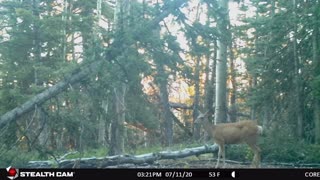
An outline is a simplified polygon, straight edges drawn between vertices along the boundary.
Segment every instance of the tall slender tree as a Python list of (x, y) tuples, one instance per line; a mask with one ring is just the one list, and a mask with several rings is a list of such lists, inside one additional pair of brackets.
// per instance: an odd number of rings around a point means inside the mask
[[(318, 0), (314, 3), (313, 10), (314, 15), (313, 19), (313, 23), (312, 40), (312, 61), (314, 65), (313, 74), (314, 72), (314, 77), (319, 83), (319, 77), (320, 77), (319, 73), (320, 68), (319, 43), (319, 36), (320, 38), (319, 31), (319, 21), (318, 23), (320, 4)], [(316, 144), (320, 144), (320, 98), (319, 94), (315, 93), (316, 94), (317, 94), (314, 98), (314, 108), (313, 106), (314, 115), (313, 115), (315, 127), (314, 130), (315, 142)]]
[(215, 123), (217, 123), (226, 122), (227, 116), (227, 109), (226, 98), (227, 90), (226, 86), (227, 76), (227, 52), (228, 42), (230, 38), (231, 37), (226, 36), (228, 30), (229, 18), (228, 0), (219, 0), (218, 3), (219, 5), (219, 9), (217, 23), (218, 33), (219, 31), (220, 36), (218, 39), (217, 45), (218, 51), (217, 55), (216, 74), (216, 88), (215, 93), (216, 91), (215, 98), (216, 102), (215, 103)]

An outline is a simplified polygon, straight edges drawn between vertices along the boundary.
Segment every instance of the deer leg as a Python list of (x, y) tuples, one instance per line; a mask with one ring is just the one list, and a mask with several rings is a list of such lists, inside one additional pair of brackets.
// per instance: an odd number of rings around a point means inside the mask
[(256, 150), (256, 168), (259, 168), (261, 163), (261, 149), (256, 145), (255, 144)]
[(220, 158), (223, 152), (222, 153), (223, 149), (223, 146), (219, 144), (218, 158), (217, 161), (215, 168), (218, 168), (220, 163)]
[(251, 148), (254, 153), (253, 161), (252, 162), (252, 166), (256, 168), (259, 168), (260, 166), (260, 151), (261, 151), (259, 147), (255, 144), (248, 144), (250, 148)]
[(223, 165), (223, 169), (225, 166), (225, 147), (223, 143), (222, 146), (222, 151)]

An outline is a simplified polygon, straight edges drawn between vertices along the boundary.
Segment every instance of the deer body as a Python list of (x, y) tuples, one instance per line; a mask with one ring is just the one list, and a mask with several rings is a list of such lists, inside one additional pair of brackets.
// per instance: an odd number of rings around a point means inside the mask
[(260, 163), (260, 149), (257, 144), (257, 141), (260, 134), (262, 134), (262, 127), (258, 125), (256, 121), (249, 120), (232, 123), (225, 123), (214, 125), (208, 121), (206, 117), (207, 115), (200, 114), (196, 121), (196, 123), (200, 122), (209, 135), (213, 140), (219, 147), (218, 158), (216, 168), (219, 167), (220, 159), (221, 155), (223, 158), (223, 162), (225, 166), (225, 147), (224, 149), (225, 144), (240, 144), (244, 143), (248, 145), (254, 153), (254, 157), (252, 163), (253, 167), (259, 167)]

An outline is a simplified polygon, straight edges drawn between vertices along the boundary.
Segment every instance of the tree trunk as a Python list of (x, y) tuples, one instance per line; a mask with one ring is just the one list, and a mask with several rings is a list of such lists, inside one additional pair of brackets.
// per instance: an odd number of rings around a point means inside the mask
[[(254, 89), (256, 87), (257, 83), (257, 76), (254, 72), (254, 75), (253, 73), (251, 78), (250, 76), (250, 82), (251, 80), (249, 87), (250, 85), (250, 89)], [(253, 120), (257, 119), (256, 118), (256, 107), (255, 105), (251, 105), (250, 110), (250, 118)], [(266, 122), (262, 123), (265, 124), (266, 124)]]
[[(164, 142), (165, 146), (171, 146), (173, 141), (173, 119), (171, 115), (172, 112), (171, 112), (170, 108), (168, 91), (167, 87), (168, 83), (168, 73), (166, 73), (165, 68), (165, 63), (164, 65), (165, 59), (164, 60), (163, 57), (162, 52), (156, 51), (155, 51), (153, 55), (153, 57), (156, 63), (157, 76), (155, 79), (157, 84), (159, 88), (161, 109), (163, 113), (162, 118), (163, 116), (164, 124)], [(160, 27), (161, 26), (157, 25), (153, 33), (155, 39), (160, 39)]]
[[(199, 111), (200, 97), (200, 64), (201, 56), (198, 52), (197, 54), (198, 45), (199, 46), (196, 40), (197, 36), (191, 36), (191, 45), (195, 51), (194, 56), (196, 62), (195, 63), (196, 67), (195, 68), (194, 78), (195, 90), (193, 106), (193, 135), (194, 139), (198, 140), (200, 137), (200, 126), (198, 123), (194, 123), (197, 118), (199, 114), (198, 111)], [(199, 23), (199, 18), (200, 3), (198, 3), (196, 13), (196, 17), (195, 22)], [(206, 80), (208, 79), (207, 77)]]
[(112, 127), (111, 132), (111, 143), (109, 155), (122, 154), (123, 154), (124, 150), (124, 144), (126, 136), (124, 123), (125, 125), (125, 109), (126, 111), (125, 102), (125, 97), (127, 86), (127, 85), (123, 83), (121, 87), (114, 88), (115, 106), (116, 116), (117, 117), (113, 119), (111, 126)]
[(315, 142), (316, 144), (320, 144), (320, 100), (318, 99), (316, 99), (314, 103), (314, 116), (315, 128), (314, 132), (315, 138)]
[[(214, 50), (213, 54), (212, 63), (210, 67), (211, 75), (211, 76), (209, 79), (207, 90), (206, 99), (206, 110), (207, 108), (210, 112), (214, 113), (215, 101), (216, 103), (215, 96), (215, 88), (214, 88), (216, 85), (216, 73), (217, 55), (217, 41), (215, 41), (214, 44)], [(206, 55), (209, 57), (207, 57), (209, 60), (210, 56), (211, 55)]]
[(227, 26), (229, 20), (228, 11), (228, 0), (219, 0), (219, 5), (222, 10), (220, 14), (219, 20), (217, 21), (217, 25), (220, 36), (220, 38), (217, 43), (218, 47), (217, 61), (216, 72), (216, 93), (215, 120), (215, 124), (223, 122), (226, 122), (227, 115), (226, 102), (226, 93), (227, 65), (227, 51), (228, 37), (225, 36), (226, 32), (228, 31)]
[[(254, 71), (251, 75), (251, 77), (249, 77), (249, 86), (251, 90), (251, 93), (256, 86), (257, 84), (257, 73)], [(251, 105), (250, 110), (250, 115), (252, 120), (255, 120), (256, 118), (256, 109), (257, 109), (255, 105)], [(254, 46), (255, 46), (257, 50), (256, 49), (254, 56), (256, 57), (254, 58), (259, 58), (259, 54), (257, 53), (260, 49), (258, 51), (257, 47), (258, 49), (258, 37), (255, 33), (254, 40)], [(258, 12), (256, 12), (255, 16), (255, 20), (257, 20), (258, 16)], [(267, 56), (266, 51), (263, 52), (265, 52), (264, 56), (266, 57)], [(263, 124), (266, 123), (265, 121)], [(267, 48), (266, 46), (265, 48)]]
[(301, 77), (300, 68), (300, 63), (301, 65), (297, 52), (297, 43), (296, 36), (297, 32), (296, 9), (296, 0), (293, 0), (293, 8), (294, 6), (293, 16), (294, 20), (293, 21), (294, 25), (293, 40), (293, 48), (294, 72), (295, 70), (294, 77), (294, 82), (293, 83), (295, 87), (295, 93), (293, 93), (293, 95), (295, 99), (295, 106), (293, 109), (296, 116), (297, 132), (296, 133), (298, 138), (303, 138), (303, 116), (302, 107), (301, 107), (303, 103), (301, 99), (301, 83), (300, 75)]
[[(118, 154), (122, 154), (124, 152), (125, 132), (125, 126), (124, 128), (125, 121), (125, 97), (127, 86), (125, 83), (121, 83), (119, 86), (114, 88), (114, 92), (115, 98), (114, 100), (116, 113), (116, 118), (113, 119), (111, 126), (112, 126), (111, 133), (111, 145), (109, 154), (112, 155)], [(128, 15), (125, 14), (130, 12), (129, 5), (130, 1), (129, 3), (127, 0), (117, 0), (115, 9), (114, 14), (114, 21), (115, 31), (118, 31), (123, 32), (128, 28), (129, 24), (130, 23), (124, 23), (125, 20), (127, 16)]]
[(62, 18), (62, 22), (64, 25), (63, 29), (62, 30), (62, 35), (61, 39), (62, 45), (62, 59), (66, 59), (67, 49), (67, 25), (68, 17), (67, 19), (68, 15), (68, 4), (67, 0), (64, 0), (63, 3), (63, 9)]
[[(267, 125), (271, 118), (272, 108), (272, 101), (270, 100), (268, 100), (263, 107), (263, 116), (262, 121), (263, 121), (262, 123), (263, 127), (267, 127), (268, 129), (268, 126)], [(275, 122), (278, 124), (276, 124), (278, 127), (279, 123), (280, 122)]]
[[(37, 86), (41, 87), (42, 85), (41, 78), (39, 78), (39, 74), (38, 69), (42, 64), (41, 59), (41, 42), (39, 30), (40, 30), (39, 20), (40, 20), (39, 12), (40, 12), (39, 6), (40, 4), (39, 0), (33, 0), (32, 4), (33, 8), (33, 19), (34, 17), (33, 23), (34, 29), (33, 27), (33, 32), (34, 36), (33, 43), (34, 51), (33, 49), (34, 59), (34, 65), (35, 63), (34, 70), (34, 84)], [(34, 106), (34, 111), (35, 115), (34, 117), (34, 121), (39, 123), (34, 123), (39, 125), (38, 127), (34, 127), (35, 130), (39, 130), (40, 132), (39, 136), (37, 137), (40, 145), (45, 145), (48, 139), (49, 135), (47, 129), (48, 131), (48, 126), (47, 122), (45, 122), (47, 119), (46, 115), (43, 110), (40, 106)], [(28, 138), (33, 138), (32, 136)]]
[[(314, 14), (314, 24), (312, 38), (312, 42), (313, 50), (312, 48), (313, 54), (312, 61), (314, 64), (314, 77), (316, 77), (320, 76), (320, 65), (318, 44), (319, 40), (319, 31), (318, 26), (316, 22), (318, 21), (318, 16), (316, 11)], [(314, 115), (315, 131), (314, 129), (315, 142), (316, 144), (320, 144), (320, 99), (319, 97), (315, 97), (314, 102)], [(315, 6), (315, 7), (319, 6), (319, 2), (317, 0)]]
[(38, 108), (38, 113), (37, 111), (38, 117), (37, 117), (39, 120), (40, 130), (38, 138), (39, 144), (40, 146), (44, 146), (46, 147), (49, 143), (50, 131), (48, 123), (48, 117), (47, 115), (42, 108)]
[(101, 105), (102, 111), (99, 118), (98, 129), (98, 141), (99, 145), (103, 146), (104, 148), (107, 144), (107, 135), (106, 131), (107, 129), (106, 118), (105, 118), (108, 113), (109, 102), (107, 98), (106, 100), (102, 100)]
[(173, 120), (171, 114), (168, 96), (167, 83), (168, 85), (167, 78), (167, 74), (165, 73), (164, 66), (158, 62), (157, 67), (158, 80), (157, 80), (160, 92), (160, 101), (163, 113), (164, 123), (165, 146), (171, 146), (173, 141)]
[[(206, 76), (205, 83), (205, 91), (204, 104), (204, 108), (208, 110), (213, 112), (213, 90), (212, 79), (210, 78), (214, 78), (212, 76), (213, 71), (212, 73), (213, 59), (211, 62), (210, 59), (210, 53), (207, 53), (205, 59), (206, 57), (206, 67), (205, 72)], [(208, 46), (209, 48), (209, 45)]]
[(36, 65), (34, 68), (34, 81), (35, 85), (39, 85), (42, 83), (40, 82), (39, 81), (39, 76), (37, 68), (38, 68), (37, 65), (41, 66), (41, 46), (39, 29), (39, 27), (40, 29), (38, 20), (40, 20), (39, 13), (39, 4), (38, 0), (33, 0), (33, 4), (32, 2), (33, 8), (33, 15), (35, 20), (33, 22), (33, 27), (34, 25), (33, 31), (34, 37), (33, 41), (34, 51), (33, 50), (34, 56), (34, 60)]
[[(70, 29), (71, 34), (72, 32), (71, 37), (71, 48), (72, 54), (71, 58), (72, 57), (71, 61), (74, 62), (75, 62), (76, 58), (76, 51), (75, 38), (75, 34), (74, 29)], [(68, 4), (69, 4), (67, 13), (68, 13), (67, 17), (68, 19), (68, 23), (73, 22), (73, 18), (72, 20), (73, 16), (72, 15), (73, 5), (71, 1), (73, 0), (68, 0)]]
[[(215, 79), (216, 72), (217, 52), (217, 42), (216, 38), (213, 42), (213, 50), (212, 55), (212, 59), (210, 62), (211, 56), (211, 52), (209, 51), (208, 52), (206, 55), (207, 60), (206, 73), (206, 77), (207, 75), (205, 90), (206, 90), (205, 95), (205, 108), (213, 114), (214, 113), (215, 95), (215, 88), (216, 77)], [(209, 28), (211, 22), (209, 13), (207, 13), (207, 20), (206, 24)], [(210, 42), (207, 42), (207, 45), (208, 49), (210, 49)], [(207, 2), (207, 8), (210, 8), (210, 4), (211, 3)]]
[(230, 42), (230, 77), (231, 85), (232, 87), (230, 93), (230, 104), (229, 113), (230, 121), (232, 122), (236, 122), (237, 120), (237, 115), (236, 98), (237, 87), (236, 80), (236, 71), (234, 63), (235, 59), (232, 46), (232, 42)]
[[(195, 84), (195, 91), (193, 107), (193, 121), (194, 123), (199, 114), (198, 112), (199, 108), (200, 89), (199, 85), (200, 83), (200, 59), (199, 55), (197, 55), (196, 60), (196, 64), (194, 80)], [(195, 123), (192, 124), (194, 124), (193, 135), (196, 140), (200, 138), (200, 128), (199, 124)], [(196, 43), (195, 41), (194, 43)]]

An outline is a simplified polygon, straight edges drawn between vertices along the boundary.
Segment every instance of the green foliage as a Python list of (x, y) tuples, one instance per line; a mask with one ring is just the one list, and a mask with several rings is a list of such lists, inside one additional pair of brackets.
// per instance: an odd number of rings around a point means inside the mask
[[(313, 145), (307, 142), (301, 141), (297, 141), (292, 135), (290, 136), (291, 133), (285, 130), (281, 131), (277, 130), (279, 131), (274, 132), (270, 132), (262, 137), (258, 143), (260, 147), (261, 151), (261, 160), (266, 163), (275, 162), (299, 164), (306, 163), (318, 163), (320, 155), (319, 149), (319, 145)], [(252, 162), (253, 154), (251, 150), (248, 146), (243, 144), (244, 145), (230, 145), (226, 147), (226, 158), (239, 161), (243, 161)]]
[(309, 162), (318, 163), (320, 158), (320, 153), (319, 148), (320, 150), (320, 145), (304, 144), (304, 149), (305, 155), (304, 162)]
[(318, 163), (318, 159), (320, 155), (319, 149), (319, 145), (313, 145), (303, 141), (299, 141), (291, 135), (292, 136), (288, 135), (291, 133), (284, 131), (277, 131), (277, 133), (273, 132), (273, 134), (268, 135), (263, 138), (263, 143), (261, 144), (262, 154), (262, 160), (266, 162), (283, 162), (299, 164), (300, 163)]
[(0, 168), (6, 168), (10, 166), (13, 166), (19, 168), (24, 168), (28, 161), (35, 160), (41, 160), (40, 156), (39, 158), (39, 153), (32, 151), (34, 152), (22, 152), (21, 149), (17, 148), (14, 148), (9, 151), (2, 149), (0, 150), (1, 158), (0, 164)]
[(226, 158), (238, 161), (246, 161), (250, 162), (251, 161), (253, 157), (253, 153), (247, 145), (242, 144), (240, 145), (230, 145), (226, 146)]
[(318, 77), (317, 75), (311, 83), (312, 91), (313, 95), (319, 99), (320, 99), (320, 75), (318, 75)]
[(284, 140), (280, 143), (281, 142), (273, 142), (275, 141), (269, 139), (264, 142), (268, 144), (263, 146), (262, 147), (263, 151), (262, 156), (264, 161), (270, 162), (293, 162), (297, 163), (303, 161), (305, 154), (304, 155), (304, 150), (305, 146), (301, 143), (292, 139), (281, 139)]
[[(256, 8), (255, 16), (241, 19), (245, 24), (240, 27), (235, 27), (236, 35), (245, 41), (245, 46), (239, 50), (243, 55), (247, 71), (245, 77), (251, 84), (246, 93), (245, 102), (257, 116), (257, 118), (266, 122), (272, 122), (280, 126), (285, 122), (292, 136), (298, 141), (308, 140), (310, 143), (317, 132), (313, 132), (315, 118), (313, 114), (315, 108), (314, 103), (314, 99), (319, 97), (319, 84), (317, 66), (318, 62), (313, 62), (315, 57), (319, 55), (319, 49), (315, 49), (314, 37), (319, 38), (319, 31), (313, 24), (317, 19), (319, 4), (310, 3), (297, 1), (295, 6), (292, 2), (282, 0), (274, 1), (265, 1), (251, 0), (252, 5)], [(299, 155), (294, 153), (299, 150), (290, 151), (288, 149), (288, 155), (282, 157), (291, 157), (299, 159)], [(279, 149), (279, 153), (281, 154), (287, 151), (284, 149)], [(304, 135), (298, 135), (298, 130), (302, 130)], [(297, 122), (303, 121), (302, 125)], [(245, 10), (249, 7), (242, 7)], [(315, 42), (319, 42), (318, 38)], [(290, 147), (292, 145), (286, 144)]]

